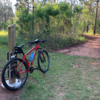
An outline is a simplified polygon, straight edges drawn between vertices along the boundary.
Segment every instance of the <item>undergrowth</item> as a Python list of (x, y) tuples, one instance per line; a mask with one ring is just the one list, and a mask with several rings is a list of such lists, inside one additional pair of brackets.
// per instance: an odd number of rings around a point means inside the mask
[[(47, 41), (48, 39), (48, 42), (43, 44), (44, 43), (39, 44), (42, 46), (50, 49), (54, 48), (59, 49), (57, 48), (72, 46), (70, 45), (76, 44), (81, 42), (85, 42), (86, 41), (85, 37), (81, 36), (81, 35), (74, 37), (67, 37), (67, 35), (62, 36), (58, 37), (57, 36), (57, 41), (53, 41), (55, 40), (53, 36), (50, 36), (50, 40), (48, 37)], [(8, 46), (8, 32), (4, 30), (1, 30), (0, 33), (0, 43), (1, 45), (5, 45)], [(21, 38), (21, 37), (16, 36), (16, 45), (18, 45), (25, 44), (27, 48), (28, 46), (27, 42), (32, 41), (34, 41), (34, 39), (23, 41)], [(41, 40), (46, 39), (44, 38), (38, 38)]]

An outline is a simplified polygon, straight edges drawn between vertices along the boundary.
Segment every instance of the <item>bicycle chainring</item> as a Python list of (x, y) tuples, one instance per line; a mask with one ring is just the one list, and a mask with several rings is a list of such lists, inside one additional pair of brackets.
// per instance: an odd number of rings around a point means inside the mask
[(29, 67), (29, 70), (31, 74), (34, 70), (34, 68), (33, 67)]

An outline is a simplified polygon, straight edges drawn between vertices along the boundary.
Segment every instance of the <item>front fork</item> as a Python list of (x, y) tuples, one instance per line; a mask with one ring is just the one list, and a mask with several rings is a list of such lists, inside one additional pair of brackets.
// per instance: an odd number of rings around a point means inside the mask
[[(38, 53), (39, 55), (39, 52), (42, 52), (42, 55), (40, 55), (41, 63), (47, 61), (45, 60), (45, 56), (43, 52), (43, 51), (38, 51)], [(41, 58), (41, 56), (42, 56), (42, 57)]]

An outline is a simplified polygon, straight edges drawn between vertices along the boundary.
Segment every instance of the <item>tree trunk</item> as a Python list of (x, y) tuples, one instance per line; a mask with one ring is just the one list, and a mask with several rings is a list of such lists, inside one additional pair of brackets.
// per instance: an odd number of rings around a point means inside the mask
[(7, 23), (6, 12), (4, 18), (5, 19), (5, 23)]
[(83, 33), (86, 31), (86, 27), (85, 24), (86, 24), (84, 20), (84, 24)]
[(72, 10), (72, 0), (71, 1), (71, 12)]
[[(46, 5), (46, 2), (47, 0), (43, 0), (43, 5)], [(49, 2), (50, 1), (48, 1), (48, 2)]]
[[(32, 25), (32, 36), (34, 33), (34, 20), (33, 18)], [(34, 0), (32, 0), (33, 8), (33, 12), (32, 12), (34, 15)]]
[(96, 32), (96, 23), (98, 11), (98, 6), (99, 0), (97, 0), (96, 12), (95, 17), (94, 28), (94, 36)]
[[(89, 21), (88, 19), (87, 31), (88, 33), (89, 29), (90, 19)], [(91, 15), (91, 4), (90, 2), (89, 13), (90, 11), (90, 17)]]
[(89, 22), (88, 20), (87, 31), (88, 33), (89, 30)]

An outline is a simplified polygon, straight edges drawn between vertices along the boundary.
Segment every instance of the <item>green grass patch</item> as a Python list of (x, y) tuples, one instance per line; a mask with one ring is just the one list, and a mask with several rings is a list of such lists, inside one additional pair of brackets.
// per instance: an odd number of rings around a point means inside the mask
[[(91, 30), (87, 32), (84, 32), (85, 35), (94, 35), (93, 32), (93, 30)], [(95, 36), (98, 36), (99, 34), (100, 33), (96, 33)]]
[[(43, 74), (39, 71), (34, 71), (31, 75), (30, 73), (28, 79), (24, 87), (24, 91), (20, 98), (22, 99), (20, 100), (88, 100), (97, 99), (99, 100), (100, 96), (100, 83), (99, 79), (100, 75), (99, 76), (100, 68), (100, 64), (98, 65), (94, 65), (91, 63), (99, 63), (99, 59), (85, 57), (75, 56), (65, 55), (58, 53), (49, 53), (50, 57), (50, 66), (49, 71), (45, 74)], [(36, 59), (35, 62), (34, 67), (37, 66)]]
[(1, 30), (0, 33), (0, 44), (7, 45), (8, 43), (8, 32), (4, 30)]
[(82, 36), (78, 36), (80, 37), (76, 38), (76, 42), (78, 40), (80, 42), (86, 42), (86, 38)]
[(6, 55), (8, 51), (8, 47), (5, 45), (0, 45), (0, 75), (1, 77), (1, 72), (3, 71), (1, 71), (4, 67), (7, 62), (7, 58)]
[(5, 30), (1, 30), (0, 32), (0, 36), (3, 36), (1, 37), (6, 36), (8, 35), (8, 32)]

